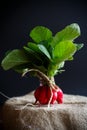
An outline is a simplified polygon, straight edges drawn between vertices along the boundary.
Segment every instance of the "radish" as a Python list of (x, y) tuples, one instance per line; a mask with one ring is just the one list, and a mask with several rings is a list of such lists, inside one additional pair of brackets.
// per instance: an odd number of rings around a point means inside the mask
[(2, 61), (1, 65), (5, 71), (6, 70), (12, 69), (15, 71), (22, 74), (22, 76), (29, 72), (31, 76), (35, 76), (39, 78), (39, 80), (41, 83), (41, 85), (35, 90), (34, 95), (36, 99), (36, 101), (35, 103), (39, 102), (39, 104), (53, 104), (56, 102), (59, 104), (63, 103), (63, 91), (56, 85), (55, 81), (54, 76), (65, 70), (61, 70), (64, 66), (66, 61), (70, 61), (73, 60), (73, 57), (75, 53), (83, 47), (83, 44), (78, 44), (74, 43), (75, 37), (76, 39), (79, 35), (80, 37), (80, 28), (78, 24), (76, 23), (74, 23), (67, 26), (62, 30), (59, 32), (57, 32), (53, 37), (52, 31), (46, 27), (42, 26), (37, 26), (31, 30), (30, 35), (32, 41), (28, 42), (26, 46), (22, 46), (24, 47), (21, 49), (15, 49), (6, 53), (6, 54)]
[(51, 94), (50, 87), (48, 86), (41, 86), (39, 87), (38, 87), (35, 91), (34, 95), (36, 99), (37, 102), (38, 100), (40, 104), (48, 104), (49, 102), (50, 101), (50, 104), (54, 104), (57, 99), (57, 90), (56, 92), (53, 88), (52, 91), (52, 97), (51, 102), (50, 99), (51, 98)]
[[(35, 90), (34, 95), (36, 99), (36, 103), (35, 101), (36, 104), (38, 100), (40, 104), (48, 104), (49, 102), (49, 100), (50, 102), (50, 104), (54, 104), (56, 101), (60, 104), (63, 103), (63, 94), (62, 90), (58, 88), (58, 90), (56, 90), (52, 89), (52, 99), (51, 96), (51, 94), (50, 87), (48, 86), (41, 86), (39, 87)], [(50, 99), (51, 98), (51, 100), (51, 102)]]
[(63, 102), (64, 94), (63, 96), (63, 92), (60, 88), (57, 93), (57, 102), (60, 104), (64, 103)]

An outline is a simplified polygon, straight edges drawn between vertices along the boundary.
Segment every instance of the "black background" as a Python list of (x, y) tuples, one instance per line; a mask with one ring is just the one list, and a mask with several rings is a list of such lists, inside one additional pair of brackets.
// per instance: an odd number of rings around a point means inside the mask
[[(3, 1), (0, 5), (0, 57), (0, 63), (4, 56), (4, 53), (8, 50), (17, 49), (15, 48), (20, 48), (30, 40), (29, 35), (30, 30), (34, 27), (38, 25), (46, 26), (47, 27), (52, 30), (53, 34), (54, 34), (62, 29), (67, 25), (73, 23), (78, 23), (81, 29), (81, 36), (75, 40), (78, 43), (84, 43), (84, 48), (75, 54), (74, 59), (74, 60), (70, 62), (66, 62), (64, 69), (66, 70), (66, 71), (59, 75), (55, 77), (56, 83), (61, 87), (64, 92), (64, 93), (71, 94), (82, 95), (87, 96), (87, 5), (84, 0), (83, 1), (73, 0), (68, 1), (50, 0), (39, 1), (39, 0), (33, 1), (35, 0), (29, 1), (31, 0), (14, 1), (14, 0), (8, 3), (8, 1)], [(23, 95), (35, 89), (39, 86), (39, 82), (37, 78), (32, 77), (32, 79), (30, 76), (24, 77), (22, 79), (21, 75), (11, 70), (7, 71), (4, 71), (0, 66), (0, 91), (9, 96), (10, 97)], [(0, 103), (2, 103), (7, 99), (2, 96), (0, 96)]]

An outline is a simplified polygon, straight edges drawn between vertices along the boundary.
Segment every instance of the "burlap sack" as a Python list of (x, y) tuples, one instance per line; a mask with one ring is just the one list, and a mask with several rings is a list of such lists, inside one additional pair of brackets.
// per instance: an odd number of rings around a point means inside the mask
[(33, 93), (31, 93), (21, 97), (14, 97), (6, 101), (3, 107), (3, 119), (4, 129), (7, 130), (87, 130), (87, 97), (71, 95), (64, 94), (64, 104), (56, 104), (52, 105), (49, 107), (43, 105), (39, 105), (33, 106), (32, 103), (34, 103), (35, 99), (34, 98)]

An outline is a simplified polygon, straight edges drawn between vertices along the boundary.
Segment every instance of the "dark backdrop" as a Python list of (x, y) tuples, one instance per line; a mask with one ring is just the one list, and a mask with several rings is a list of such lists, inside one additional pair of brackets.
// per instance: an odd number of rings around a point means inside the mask
[[(72, 0), (68, 1), (56, 0), (45, 0), (41, 1), (35, 0), (37, 1), (31, 0), (32, 1), (28, 0), (21, 1), (19, 0), (18, 2), (15, 0), (11, 1), (12, 2), (5, 1), (1, 4), (0, 5), (0, 53), (0, 63), (6, 51), (11, 49), (20, 48), (29, 41), (29, 33), (32, 28), (38, 25), (42, 25), (47, 27), (51, 29), (52, 30), (54, 34), (62, 29), (67, 25), (73, 23), (78, 23), (81, 29), (81, 36), (75, 40), (78, 43), (84, 43), (85, 45), (83, 49), (77, 53), (76, 53), (74, 57), (74, 61), (68, 62), (67, 61), (64, 68), (66, 71), (59, 75), (55, 77), (56, 81), (57, 84), (61, 87), (64, 92), (64, 93), (71, 94), (82, 95), (87, 96), (87, 42), (87, 6), (84, 0), (80, 1)], [(0, 91), (9, 96), (10, 97), (23, 95), (33, 90), (39, 86), (39, 82), (37, 78), (31, 78), (30, 76), (22, 78), (20, 74), (16, 73), (11, 70), (9, 71), (4, 71), (0, 66)], [(2, 96), (0, 96), (0, 103), (2, 103), (7, 99)]]

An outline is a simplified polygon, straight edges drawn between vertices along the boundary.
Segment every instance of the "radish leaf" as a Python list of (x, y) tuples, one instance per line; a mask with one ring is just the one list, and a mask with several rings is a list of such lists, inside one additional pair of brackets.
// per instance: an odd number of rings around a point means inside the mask
[(56, 45), (53, 51), (54, 59), (55, 60), (58, 62), (65, 61), (66, 60), (73, 55), (76, 51), (76, 46), (70, 41), (60, 41), (62, 42), (58, 42), (60, 43)]
[(52, 33), (48, 28), (41, 26), (37, 26), (30, 32), (30, 36), (36, 43), (40, 43), (41, 41), (50, 40), (48, 39), (52, 38)]
[[(31, 39), (32, 37), (32, 42), (28, 42), (26, 47), (25, 45), (22, 50), (18, 49), (12, 51), (8, 53), (7, 54), (3, 59), (1, 64), (4, 70), (12, 69), (20, 73), (23, 73), (29, 70), (30, 69), (37, 69), (44, 73), (45, 74), (50, 78), (55, 75), (59, 72), (62, 72), (61, 68), (63, 68), (65, 63), (65, 61), (69, 61), (74, 59), (73, 56), (74, 55), (76, 51), (80, 50), (83, 46), (85, 44), (77, 44), (73, 42), (80, 34), (80, 28), (78, 24), (74, 23), (67, 26), (62, 30), (58, 32), (53, 36), (52, 37), (52, 32), (46, 27), (41, 26), (37, 26), (31, 30), (30, 35)], [(35, 73), (32, 73), (32, 75), (34, 74), (35, 76)]]
[(14, 49), (16, 50), (12, 50), (3, 60), (1, 64), (4, 69), (7, 70), (13, 68), (15, 66), (24, 64), (29, 62), (28, 57), (22, 50)]
[(84, 45), (85, 44), (75, 44), (77, 49), (77, 51), (81, 49)]
[(51, 59), (51, 57), (48, 51), (44, 45), (42, 45), (38, 44), (39, 49), (50, 59)]
[(67, 26), (61, 31), (56, 33), (56, 35), (55, 35), (51, 44), (53, 45), (51, 46), (54, 46), (60, 42), (61, 41), (71, 40), (72, 41), (77, 38), (80, 34), (80, 29), (78, 24), (74, 23), (72, 24)]

